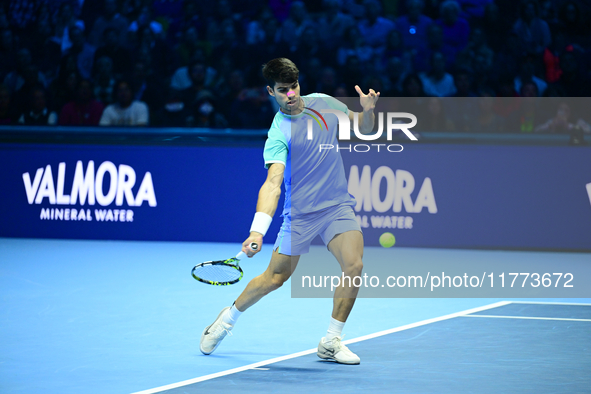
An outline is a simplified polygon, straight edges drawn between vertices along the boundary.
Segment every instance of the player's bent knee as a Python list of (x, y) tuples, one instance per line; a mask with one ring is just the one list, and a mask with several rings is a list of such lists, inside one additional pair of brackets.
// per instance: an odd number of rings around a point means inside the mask
[(272, 278), (271, 283), (272, 290), (275, 290), (279, 288), (288, 280), (289, 276), (288, 276), (281, 274), (274, 274)]
[(289, 279), (289, 275), (279, 274), (272, 274), (267, 278), (266, 282), (266, 286), (267, 293), (278, 289)]
[(355, 276), (360, 275), (363, 269), (363, 263), (361, 259), (357, 259), (347, 264), (345, 268), (345, 274), (349, 275), (350, 276)]

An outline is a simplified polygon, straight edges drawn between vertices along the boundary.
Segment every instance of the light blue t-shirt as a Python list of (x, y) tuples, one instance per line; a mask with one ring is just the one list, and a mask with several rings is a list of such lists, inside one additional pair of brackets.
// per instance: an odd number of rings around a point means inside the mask
[[(346, 105), (334, 98), (324, 94), (315, 93), (303, 97), (305, 109), (299, 114), (291, 116), (278, 111), (269, 132), (264, 151), (265, 168), (274, 163), (282, 163), (286, 166), (284, 180), (286, 192), (284, 208), (282, 216), (293, 216), (320, 211), (329, 207), (342, 204), (355, 205), (355, 200), (348, 192), (348, 187), (341, 155), (337, 150), (338, 117), (334, 114), (322, 114), (321, 109), (337, 109), (348, 115), (349, 111)], [(312, 122), (313, 138), (308, 140), (308, 119)], [(320, 149), (320, 144), (331, 144), (333, 149)]]

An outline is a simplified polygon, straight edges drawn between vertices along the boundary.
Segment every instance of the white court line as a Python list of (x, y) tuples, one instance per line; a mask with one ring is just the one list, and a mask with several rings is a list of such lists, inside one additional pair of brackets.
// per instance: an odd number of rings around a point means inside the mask
[(545, 302), (525, 301), (511, 301), (512, 304), (529, 304), (550, 305), (563, 305), (584, 306), (591, 306), (591, 303), (573, 303), (553, 302)]
[[(155, 388), (133, 393), (131, 394), (152, 394), (212, 379), (248, 370), (257, 368), (282, 361), (310, 354), (317, 352), (317, 348), (312, 349), (259, 362), (236, 368), (191, 379)], [(461, 316), (507, 305), (512, 301), (501, 301), (495, 303), (463, 311), (450, 314), (435, 318), (425, 320), (391, 329), (344, 341), (343, 344), (350, 344), (409, 329)]]
[(555, 318), (537, 317), (515, 316), (508, 316), (488, 315), (465, 315), (459, 317), (469, 317), (486, 318), (490, 318), (513, 319), (520, 319), (541, 320), (564, 321), (574, 321), (591, 322), (591, 319), (586, 319), (564, 318)]

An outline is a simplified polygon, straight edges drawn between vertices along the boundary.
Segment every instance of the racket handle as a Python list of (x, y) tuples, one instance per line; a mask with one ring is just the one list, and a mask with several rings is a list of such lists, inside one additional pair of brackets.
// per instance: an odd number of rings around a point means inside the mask
[[(241, 251), (236, 255), (236, 257), (238, 260), (242, 260), (248, 258), (247, 254)], [(251, 249), (256, 251), (258, 248), (258, 244), (254, 242), (249, 245)]]

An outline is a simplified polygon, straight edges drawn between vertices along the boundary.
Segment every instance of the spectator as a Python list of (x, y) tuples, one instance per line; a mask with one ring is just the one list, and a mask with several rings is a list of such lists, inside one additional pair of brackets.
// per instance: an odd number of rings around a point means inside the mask
[(539, 119), (541, 114), (541, 110), (539, 107), (539, 102), (537, 98), (539, 94), (537, 86), (533, 81), (524, 81), (519, 92), (521, 98), (519, 99), (520, 105), (519, 109), (510, 116), (507, 120), (510, 132), (530, 133), (534, 131), (535, 124), (539, 124)]
[(28, 107), (29, 109), (22, 113), (18, 120), (18, 124), (27, 125), (57, 125), (57, 114), (49, 109), (47, 106), (45, 90), (41, 85), (37, 85), (30, 90), (30, 101)]
[(447, 117), (443, 107), (442, 98), (432, 97), (427, 99), (426, 100), (426, 108), (421, 113), (423, 114), (417, 123), (416, 131), (441, 132), (447, 132), (454, 131), (454, 126), (452, 121)]
[(514, 23), (513, 30), (519, 38), (522, 49), (529, 54), (541, 54), (551, 41), (551, 34), (547, 23), (538, 17), (538, 9), (537, 2), (533, 0), (526, 0), (521, 7), (520, 18)]
[(314, 25), (313, 21), (308, 16), (305, 4), (301, 1), (294, 1), (290, 7), (289, 17), (283, 24), (280, 30), (279, 41), (290, 46), (293, 52), (302, 34), (307, 26)]
[(565, 102), (561, 102), (558, 107), (555, 117), (540, 125), (535, 128), (535, 132), (542, 133), (569, 133), (577, 128), (582, 130), (586, 133), (591, 133), (591, 126), (580, 117), (574, 124), (571, 120), (571, 110), (569, 105)]
[(16, 123), (18, 116), (11, 102), (11, 98), (9, 89), (4, 85), (0, 85), (0, 125), (11, 125)]
[(207, 20), (206, 25), (206, 40), (210, 42), (214, 47), (218, 47), (221, 43), (225, 28), (230, 25), (236, 29), (235, 23), (238, 18), (234, 19), (234, 15), (232, 5), (228, 0), (219, 0), (215, 2), (215, 6), (204, 7), (203, 12), (206, 16)]
[[(41, 5), (39, 0), (11, 0), (8, 9), (8, 14), (6, 16), (4, 7), (0, 7), (2, 19), (8, 18), (13, 26), (20, 30), (23, 30), (31, 26), (35, 21), (36, 15)], [(7, 2), (3, 2), (5, 5)]]
[(354, 90), (354, 86), (362, 80), (364, 75), (361, 68), (360, 59), (356, 56), (348, 56), (344, 69), (342, 72), (342, 80), (347, 89)]
[(49, 89), (51, 101), (55, 108), (59, 110), (67, 103), (76, 99), (77, 93), (77, 88), (80, 81), (81, 77), (77, 70), (78, 69), (67, 69), (66, 67), (62, 67), (59, 75), (57, 79), (53, 81)]
[(480, 92), (477, 104), (478, 102), (478, 115), (475, 120), (470, 129), (471, 132), (476, 133), (497, 133), (505, 131), (503, 118), (496, 114), (494, 108), (495, 99), (493, 90), (488, 89), (484, 89)]
[(407, 69), (404, 64), (402, 60), (398, 57), (391, 57), (388, 61), (386, 68), (386, 78), (385, 92), (381, 95), (384, 97), (394, 97), (402, 95), (402, 84), (405, 77), (411, 73), (413, 69)]
[[(373, 74), (368, 74), (362, 81), (360, 87), (364, 90), (369, 90), (371, 87), (376, 92), (380, 92), (380, 97), (385, 91), (385, 80), (380, 74), (380, 76)], [(335, 91), (338, 87), (337, 84), (333, 90), (326, 90), (331, 93)]]
[(497, 3), (491, 2), (486, 5), (483, 20), (481, 26), (485, 34), (488, 45), (490, 45), (491, 49), (496, 53), (500, 51), (507, 39), (508, 35), (511, 30), (511, 22), (506, 19), (508, 18), (502, 18)]
[(12, 98), (16, 108), (19, 113), (23, 113), (30, 110), (30, 103), (32, 103), (32, 98), (33, 89), (37, 88), (40, 86), (45, 90), (45, 86), (39, 77), (40, 73), (35, 65), (28, 65), (24, 71), (23, 76), (23, 83), (19, 90), (13, 93)]
[(289, 17), (291, 9), (291, 0), (269, 0), (269, 6), (275, 17), (279, 22), (283, 22)]
[(431, 71), (427, 73), (421, 73), (420, 77), (422, 81), (424, 89), (426, 95), (439, 97), (450, 96), (456, 93), (453, 77), (445, 71), (445, 59), (442, 53), (438, 52), (434, 52), (431, 59)]
[(116, 83), (114, 92), (116, 97), (116, 102), (106, 107), (101, 117), (99, 124), (102, 126), (148, 126), (149, 122), (149, 113), (147, 105), (142, 102), (133, 100), (133, 93), (130, 84), (123, 79)]
[(381, 16), (382, 10), (380, 2), (376, 0), (365, 0), (364, 4), (365, 10), (365, 18), (358, 24), (359, 30), (365, 41), (369, 46), (375, 47), (384, 46), (386, 43), (390, 31), (394, 30), (395, 26), (394, 22)]
[(189, 65), (191, 59), (196, 51), (199, 49), (203, 50), (206, 56), (209, 56), (212, 48), (209, 42), (199, 40), (197, 28), (193, 26), (189, 26), (184, 30), (180, 43), (175, 47), (174, 51), (176, 56), (177, 62), (181, 67), (185, 67)]
[[(213, 95), (208, 91), (202, 91), (197, 95), (194, 107), (194, 126), (197, 127), (220, 128), (228, 128), (228, 123), (222, 114), (217, 111), (215, 101)], [(248, 123), (244, 126), (249, 127)]]
[(497, 88), (496, 93), (497, 96), (495, 100), (494, 107), (495, 113), (505, 118), (513, 116), (515, 112), (519, 110), (520, 104), (518, 99), (519, 95), (515, 90), (514, 85), (514, 78), (508, 74), (503, 74), (496, 83)]
[(463, 12), (463, 17), (468, 19), (477, 18), (483, 18), (485, 11), (485, 7), (493, 2), (493, 0), (458, 0)]
[(591, 85), (587, 71), (582, 65), (575, 52), (571, 50), (567, 50), (562, 54), (560, 65), (562, 73), (559, 79), (559, 84), (563, 90), (566, 97), (586, 97), (590, 95)]
[(0, 8), (0, 30), (4, 29), (8, 29), (10, 26), (10, 24), (7, 17), (4, 6), (3, 6), (1, 7)]
[(413, 73), (406, 76), (402, 83), (402, 97), (415, 97), (413, 98), (425, 97), (426, 95), (423, 88), (423, 84), (422, 80), (418, 75)]
[(169, 88), (168, 97), (164, 106), (155, 111), (153, 117), (152, 126), (161, 127), (194, 127), (195, 119), (191, 106), (188, 106), (183, 102), (181, 93), (175, 89)]
[(562, 74), (562, 70), (560, 66), (560, 57), (564, 51), (569, 51), (574, 49), (572, 45), (567, 45), (565, 33), (559, 32), (554, 36), (551, 45), (545, 49), (542, 57), (545, 70), (545, 80), (550, 84), (558, 81)]
[(560, 27), (561, 23), (558, 17), (558, 13), (556, 9), (555, 1), (551, 0), (541, 0), (539, 6), (539, 17), (547, 23), (553, 36), (555, 32), (560, 31)]
[(318, 92), (333, 92), (338, 86), (337, 74), (335, 70), (331, 67), (327, 66), (322, 69), (320, 78), (319, 83), (315, 91)]
[(317, 89), (323, 66), (321, 61), (317, 57), (312, 57), (302, 64), (302, 68), (300, 69), (299, 82), (302, 91), (313, 92), (317, 92)]
[(304, 64), (308, 59), (316, 57), (327, 63), (334, 58), (335, 52), (322, 47), (318, 39), (319, 35), (316, 27), (312, 25), (306, 27), (300, 38), (296, 52), (291, 57), (299, 64)]
[(449, 99), (444, 102), (444, 106), (446, 113), (453, 123), (456, 132), (470, 132), (473, 123), (473, 118), (478, 112), (478, 105), (474, 97), (478, 97), (474, 90), (473, 75), (468, 69), (458, 69), (454, 75), (454, 85), (456, 89), (455, 93), (451, 95), (454, 99)]
[(110, 57), (103, 56), (97, 60), (96, 73), (94, 77), (94, 96), (105, 105), (107, 105), (113, 102), (113, 92), (115, 84), (115, 77), (113, 71), (113, 63)]
[[(4, 83), (9, 89), (11, 93), (13, 93), (21, 89), (25, 82), (25, 76), (26, 70), (33, 66), (32, 62), (31, 53), (27, 48), (22, 48), (17, 52), (16, 67), (15, 71), (8, 73), (4, 79)], [(45, 76), (37, 70), (37, 76), (36, 81), (39, 81), (44, 87), (47, 86)]]
[(468, 42), (470, 30), (468, 22), (459, 16), (460, 10), (459, 4), (454, 0), (446, 0), (441, 5), (441, 18), (435, 22), (442, 28), (443, 36), (443, 43), (451, 49), (451, 60), (454, 61), (457, 54), (464, 49)]
[(170, 25), (168, 30), (170, 37), (177, 37), (189, 28), (194, 26), (199, 32), (203, 22), (200, 17), (198, 0), (185, 0), (182, 4), (183, 8), (181, 14), (181, 18), (173, 21)]
[[(44, 93), (48, 108), (61, 112), (65, 104), (78, 101), (76, 85), (82, 76), (90, 78), (97, 100), (112, 104), (115, 81), (126, 77), (133, 92), (132, 101), (143, 101), (150, 111), (149, 117), (155, 124), (195, 124), (195, 99), (204, 91), (214, 92), (213, 105), (219, 113), (236, 127), (265, 127), (269, 100), (258, 102), (259, 90), (245, 88), (259, 85), (259, 65), (271, 58), (290, 57), (302, 66), (300, 81), (303, 90), (355, 95), (353, 87), (380, 78), (383, 96), (409, 95), (418, 85), (410, 75), (416, 71), (428, 95), (442, 95), (442, 86), (455, 97), (473, 97), (476, 92), (498, 89), (494, 107), (513, 131), (532, 132), (540, 113), (539, 103), (525, 111), (528, 95), (588, 97), (591, 90), (591, 24), (586, 23), (591, 7), (579, 0), (521, 0), (523, 7), (515, 7), (515, 0), (347, 0), (299, 1), (293, 0), (249, 1), (223, 0), (208, 5), (198, 0), (133, 0), (69, 1), (10, 0), (0, 11), (0, 82), (5, 82), (10, 104), (19, 116), (31, 111), (32, 91), (39, 83), (50, 89)], [(478, 100), (441, 100), (456, 130), (468, 130), (477, 120), (458, 121), (448, 103), (462, 101), (462, 112), (479, 113)], [(437, 108), (436, 103), (416, 96), (416, 113)], [(442, 77), (436, 82), (437, 67), (432, 67), (431, 58), (445, 58)], [(164, 84), (176, 88), (175, 97), (160, 93)], [(249, 120), (247, 111), (263, 110), (261, 115)], [(183, 102), (182, 115), (176, 112), (179, 96)], [(101, 45), (93, 53), (93, 43)], [(187, 122), (184, 116), (187, 111), (191, 113)]]
[(400, 59), (403, 63), (405, 72), (412, 72), (412, 63), (413, 59), (412, 51), (408, 51), (403, 39), (403, 35), (397, 30), (392, 30), (389, 35), (386, 46), (379, 49), (380, 57), (379, 61), (376, 66), (377, 70), (386, 70), (389, 59), (396, 57)]
[(265, 9), (261, 14), (258, 21), (253, 21), (249, 24), (246, 39), (246, 49), (253, 63), (260, 64), (273, 58), (279, 57), (284, 45), (280, 41), (280, 31), (279, 24), (269, 9)]
[(164, 33), (164, 29), (161, 23), (154, 20), (152, 14), (151, 7), (147, 6), (140, 7), (140, 12), (136, 19), (129, 24), (128, 31), (132, 37), (142, 33), (146, 28), (150, 30), (155, 37), (161, 38)]
[(84, 126), (97, 126), (101, 118), (104, 108), (103, 104), (93, 98), (92, 85), (88, 79), (81, 79), (77, 85), (76, 98), (63, 106), (59, 118), (59, 125)]
[(575, 44), (586, 46), (590, 43), (589, 38), (590, 30), (589, 19), (584, 17), (578, 4), (573, 1), (566, 1), (561, 7), (559, 15), (559, 20), (557, 29), (566, 36), (566, 38), (569, 44)]
[(458, 64), (473, 71), (484, 72), (488, 71), (492, 67), (494, 59), (494, 53), (490, 47), (488, 47), (485, 34), (481, 28), (476, 27), (472, 30), (470, 40), (466, 48), (459, 53), (455, 63)]
[(134, 100), (144, 102), (153, 111), (160, 109), (164, 104), (166, 97), (163, 97), (162, 93), (165, 89), (162, 78), (154, 74), (147, 63), (139, 61), (135, 64), (130, 83), (131, 83), (131, 88), (134, 93)]
[(245, 58), (248, 56), (245, 52), (246, 47), (237, 37), (235, 28), (233, 23), (223, 23), (222, 28), (220, 32), (219, 43), (212, 51), (212, 59), (216, 60), (228, 55), (232, 60), (233, 64), (238, 64)]
[(426, 94), (423, 89), (423, 84), (421, 79), (417, 74), (413, 73), (405, 77), (402, 83), (402, 90), (401, 95), (405, 98), (402, 102), (402, 107), (405, 112), (409, 112), (415, 115), (418, 119), (422, 118)]
[[(230, 123), (230, 127), (247, 128), (266, 128), (272, 120), (276, 111), (272, 107), (267, 90), (260, 87), (242, 89), (235, 101), (232, 104)], [(198, 110), (201, 111), (208, 108), (208, 106), (204, 107), (206, 108)], [(210, 114), (207, 119), (212, 119)], [(196, 124), (200, 124), (198, 119)], [(198, 96), (198, 102), (200, 96)]]
[[(196, 97), (199, 92), (206, 89), (205, 83), (206, 81), (206, 66), (202, 63), (197, 61), (192, 63), (187, 69), (189, 84), (187, 87), (181, 90), (182, 92), (183, 100), (187, 106), (194, 102)], [(171, 84), (171, 87), (176, 88), (176, 87)]]
[(472, 88), (472, 74), (469, 70), (465, 69), (460, 69), (455, 72), (454, 79), (454, 84), (456, 91), (454, 94), (450, 95), (450, 97), (478, 97), (475, 93)]
[(357, 27), (353, 26), (348, 29), (345, 34), (345, 39), (343, 43), (339, 48), (337, 52), (337, 62), (339, 66), (344, 66), (347, 62), (349, 57), (355, 57), (364, 64), (368, 64), (372, 61), (374, 61), (375, 50), (365, 42), (364, 38)]
[(4, 79), (8, 73), (16, 68), (16, 64), (15, 59), (16, 59), (17, 49), (15, 39), (12, 30), (8, 29), (4, 29), (0, 31), (0, 80), (4, 80)]
[(400, 16), (395, 22), (396, 30), (402, 34), (402, 39), (406, 48), (416, 53), (417, 51), (426, 49), (428, 39), (427, 34), (429, 26), (433, 23), (432, 19), (422, 13), (424, 8), (424, 4), (423, 0), (407, 0), (406, 5), (408, 14)]
[(83, 31), (85, 28), (85, 23), (81, 20), (77, 20), (73, 12), (71, 5), (67, 1), (60, 4), (56, 22), (55, 23), (54, 35), (51, 39), (60, 49), (64, 55), (72, 45), (70, 34), (72, 28), (76, 27)]
[(125, 17), (118, 13), (117, 0), (104, 0), (104, 7), (102, 15), (97, 18), (93, 26), (89, 36), (89, 43), (95, 47), (99, 47), (105, 44), (104, 37), (105, 39), (104, 31), (108, 29), (113, 29), (116, 35), (117, 42), (124, 47), (127, 45), (127, 30), (129, 25), (129, 21)]
[(139, 31), (137, 50), (135, 61), (143, 61), (150, 64), (155, 73), (161, 75), (168, 75), (172, 72), (174, 65), (170, 58), (173, 58), (173, 54), (169, 49), (161, 36), (155, 34), (150, 27), (145, 27)]
[(515, 85), (515, 91), (519, 92), (521, 89), (522, 81), (533, 81), (537, 86), (537, 90), (539, 93), (539, 95), (543, 95), (547, 87), (547, 83), (543, 80), (534, 75), (535, 67), (535, 58), (530, 55), (525, 57), (523, 61), (521, 66), (519, 75), (515, 77), (514, 81)]
[(349, 96), (349, 95), (348, 91), (344, 85), (339, 85), (335, 90), (332, 96), (338, 98), (348, 98)]
[(189, 66), (178, 68), (171, 77), (170, 87), (179, 90), (186, 90), (194, 85), (194, 80), (203, 87), (211, 87), (217, 73), (215, 69), (206, 66), (203, 60), (202, 52), (197, 52), (194, 56)]
[(53, 34), (54, 33), (50, 15), (47, 5), (42, 4), (37, 17), (36, 24), (31, 30), (29, 34), (21, 34), (20, 39), (21, 47), (31, 48), (32, 54), (32, 58), (36, 60), (36, 64), (44, 75), (48, 83), (56, 77), (60, 69), (60, 63), (62, 59), (62, 53), (61, 46), (52, 40)]
[(122, 46), (117, 30), (112, 27), (108, 27), (103, 30), (102, 46), (97, 49), (94, 55), (94, 65), (93, 69), (96, 69), (98, 59), (107, 56), (113, 61), (113, 72), (117, 77), (121, 77), (130, 73), (132, 68), (131, 61), (130, 51), (126, 48)]
[(236, 69), (231, 71), (228, 77), (227, 83), (226, 83), (222, 92), (219, 96), (219, 103), (226, 103), (230, 104), (230, 105), (223, 105), (221, 111), (225, 117), (229, 119), (231, 115), (230, 110), (231, 110), (231, 103), (235, 101), (244, 88), (245, 86), (244, 75), (242, 70)]
[(430, 68), (430, 60), (434, 52), (439, 52), (444, 55), (446, 62), (446, 68), (452, 69), (455, 63), (455, 49), (444, 43), (443, 30), (441, 26), (433, 22), (427, 29), (427, 47), (419, 48), (413, 58), (413, 67), (416, 72), (427, 72)]
[(492, 68), (490, 78), (494, 80), (506, 75), (514, 77), (518, 74), (520, 66), (519, 61), (524, 58), (524, 53), (521, 48), (520, 40), (514, 32), (511, 32), (500, 51), (495, 54)]
[(74, 26), (69, 31), (71, 46), (65, 53), (65, 55), (71, 55), (76, 57), (76, 62), (78, 70), (83, 78), (91, 78), (94, 60), (95, 48), (86, 42), (83, 31), (78, 26)]
[(152, 0), (152, 7), (157, 20), (161, 22), (165, 30), (172, 24), (180, 19), (183, 11), (183, 6), (184, 0)]
[(341, 4), (339, 0), (323, 0), (322, 3), (324, 10), (324, 15), (319, 18), (318, 23), (318, 38), (321, 42), (322, 48), (326, 48), (328, 50), (335, 50), (343, 40), (347, 30), (355, 25), (355, 20), (351, 16), (341, 12)]

